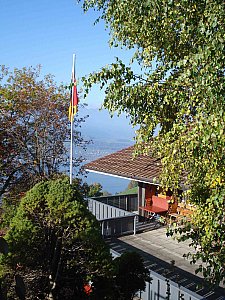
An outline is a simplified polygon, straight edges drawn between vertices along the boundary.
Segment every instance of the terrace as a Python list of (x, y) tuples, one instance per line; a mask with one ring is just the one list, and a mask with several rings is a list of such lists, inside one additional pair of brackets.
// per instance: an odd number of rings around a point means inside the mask
[[(187, 207), (184, 207), (185, 203), (179, 203), (169, 190), (164, 195), (157, 180), (160, 176), (161, 168), (161, 164), (159, 159), (154, 158), (149, 155), (140, 155), (136, 157), (133, 156), (134, 150), (134, 146), (132, 146), (127, 148), (103, 157), (89, 163), (84, 166), (87, 171), (132, 180), (138, 182), (138, 192), (137, 196), (130, 205), (125, 204), (124, 209), (131, 211), (137, 211), (138, 215), (147, 218), (152, 218), (152, 215), (160, 215), (169, 217), (171, 221), (179, 221), (184, 217), (190, 217), (193, 211), (193, 206), (191, 210)], [(119, 204), (114, 201), (113, 205), (118, 207)]]
[[(184, 201), (179, 203), (170, 190), (163, 194), (158, 182), (161, 169), (160, 161), (150, 156), (139, 155), (138, 157), (133, 157), (134, 147), (130, 147), (98, 159), (89, 163), (84, 166), (87, 171), (133, 180), (138, 182), (138, 193), (133, 195), (117, 195), (105, 197), (99, 197), (92, 200), (108, 206), (108, 208), (102, 208), (102, 214), (104, 210), (104, 217), (100, 221), (102, 225), (102, 232), (114, 254), (119, 255), (125, 251), (133, 250), (139, 252), (142, 256), (146, 266), (150, 270), (153, 280), (147, 287), (145, 292), (140, 294), (140, 299), (148, 300), (159, 299), (175, 299), (194, 300), (198, 299), (217, 300), (224, 300), (225, 290), (221, 288), (214, 290), (205, 285), (201, 276), (196, 276), (195, 271), (196, 265), (190, 265), (189, 261), (183, 257), (183, 253), (195, 251), (189, 247), (188, 242), (179, 244), (173, 239), (166, 236), (166, 231), (164, 219), (169, 227), (173, 221), (182, 224), (184, 219), (190, 219), (195, 208)], [(113, 211), (112, 207), (125, 212), (123, 216), (116, 216), (116, 214), (109, 216), (107, 212)], [(172, 296), (168, 298), (168, 288)]]

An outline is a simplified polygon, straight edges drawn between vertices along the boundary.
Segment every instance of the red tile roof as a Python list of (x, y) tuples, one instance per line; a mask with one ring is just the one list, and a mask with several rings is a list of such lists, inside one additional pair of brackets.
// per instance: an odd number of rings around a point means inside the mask
[(119, 151), (103, 157), (91, 162), (84, 165), (85, 170), (92, 172), (100, 173), (105, 174), (122, 177), (138, 181), (150, 183), (157, 183), (157, 179), (161, 171), (161, 167), (160, 160), (152, 157), (149, 155), (140, 155), (136, 157), (133, 156), (134, 152), (134, 146), (129, 147)]

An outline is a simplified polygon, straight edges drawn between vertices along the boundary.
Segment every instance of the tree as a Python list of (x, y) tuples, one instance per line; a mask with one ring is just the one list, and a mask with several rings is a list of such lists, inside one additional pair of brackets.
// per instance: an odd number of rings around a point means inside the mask
[[(1, 124), (0, 133), (0, 196), (6, 192), (15, 189), (14, 194), (18, 194), (27, 190), (40, 180), (52, 178), (54, 174), (59, 173), (61, 169), (68, 165), (67, 144), (70, 134), (68, 114), (69, 100), (69, 93), (63, 85), (57, 85), (54, 81), (54, 77), (51, 75), (42, 76), (40, 66), (20, 69), (15, 69), (11, 73), (8, 68), (2, 66), (0, 73), (0, 103), (1, 109), (0, 120)], [(75, 121), (74, 143), (78, 145), (85, 144), (80, 133), (77, 129), (84, 120), (76, 116)], [(74, 166), (78, 166), (81, 158), (74, 159)]]
[(115, 266), (115, 279), (116, 289), (118, 294), (116, 299), (132, 300), (136, 294), (140, 290), (145, 290), (146, 285), (146, 281), (150, 281), (149, 272), (144, 266), (143, 260), (139, 254), (135, 252), (124, 252), (120, 257), (116, 258), (114, 262)]
[(128, 185), (127, 188), (128, 190), (131, 189), (138, 187), (138, 182), (136, 181), (131, 180)]
[(136, 181), (131, 180), (127, 186), (126, 189), (119, 193), (120, 194), (134, 194), (136, 193), (137, 195), (138, 189), (138, 182)]
[[(225, 203), (224, 199), (225, 181), (225, 158), (224, 151), (225, 147), (224, 74), (224, 39), (225, 29), (223, 25), (225, 17), (224, 1), (220, 0), (193, 1), (189, 0), (140, 1), (136, 0), (83, 0), (83, 7), (85, 11), (91, 8), (100, 11), (99, 20), (104, 20), (111, 36), (110, 45), (134, 49), (135, 53), (128, 67), (120, 59), (83, 79), (85, 96), (93, 84), (99, 83), (101, 88), (105, 88), (105, 98), (103, 106), (111, 111), (120, 113), (124, 111), (130, 115), (132, 124), (141, 126), (137, 133), (137, 152), (150, 153), (161, 159), (162, 171), (160, 182), (165, 189), (171, 188), (175, 193), (179, 189), (184, 189), (189, 196), (191, 203), (197, 207), (192, 219), (192, 223), (178, 230), (182, 239), (191, 239), (191, 243), (196, 249), (196, 254), (192, 255), (193, 262), (200, 258), (204, 263), (199, 269), (208, 280), (216, 284), (224, 280), (225, 276), (224, 262), (225, 258)], [(160, 123), (158, 136), (153, 139), (153, 134)], [(135, 62), (134, 68), (131, 62)]]
[(91, 197), (98, 197), (103, 195), (102, 189), (102, 185), (99, 183), (94, 183), (90, 185), (89, 188), (90, 188), (88, 196)]
[[(3, 280), (10, 282), (10, 278), (15, 274), (23, 277), (26, 287), (26, 299), (54, 299), (87, 299), (83, 287), (92, 281), (92, 297), (101, 294), (99, 282), (109, 279), (112, 266), (111, 256), (108, 249), (101, 236), (100, 226), (94, 216), (89, 212), (80, 192), (81, 188), (76, 180), (71, 187), (68, 178), (64, 178), (40, 183), (26, 193), (26, 196), (22, 198), (16, 214), (11, 221), (9, 229), (5, 237), (9, 247), (10, 255), (2, 257), (0, 265), (1, 275), (3, 270)], [(9, 291), (7, 293), (12, 295), (6, 299), (15, 299), (15, 293), (10, 285), (8, 285)]]
[(88, 197), (98, 197), (103, 195), (102, 189), (102, 185), (99, 183), (94, 183), (89, 185), (86, 183), (84, 183), (83, 186), (85, 195)]

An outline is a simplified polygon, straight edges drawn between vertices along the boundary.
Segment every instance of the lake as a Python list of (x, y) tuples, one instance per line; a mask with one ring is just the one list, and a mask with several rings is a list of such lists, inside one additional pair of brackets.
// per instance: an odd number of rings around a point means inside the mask
[[(83, 149), (78, 150), (78, 154), (83, 156), (85, 160), (84, 164), (97, 159), (130, 146), (134, 144), (132, 140), (123, 140), (117, 139), (119, 140), (110, 141), (97, 139), (93, 141), (93, 144), (88, 145), (86, 151), (81, 150)], [(88, 172), (84, 178), (83, 176), (83, 181), (89, 184), (98, 183), (102, 184), (103, 190), (113, 194), (124, 191), (127, 187), (130, 181), (125, 179), (96, 173)]]
[[(100, 140), (93, 140), (93, 144), (87, 145), (87, 151), (80, 148), (74, 149), (75, 151), (74, 157), (78, 156), (82, 156), (84, 159), (83, 165), (99, 158), (133, 145), (133, 141), (129, 140), (116, 140), (112, 141)], [(84, 176), (82, 177), (83, 181), (89, 183), (87, 184), (99, 183), (103, 186), (103, 191), (106, 191), (112, 194), (118, 193), (124, 191), (127, 187), (130, 181), (131, 180), (110, 176), (105, 175), (96, 173), (89, 172)]]
[(91, 173), (89, 172), (86, 179), (84, 181), (88, 183), (88, 184), (99, 183), (102, 185), (103, 189), (103, 191), (106, 191), (112, 194), (116, 194), (116, 193), (124, 191), (127, 187), (130, 181), (125, 179), (113, 177), (114, 176), (109, 176), (95, 173)]
[[(90, 139), (94, 142), (87, 146), (87, 151), (83, 151), (82, 149), (75, 149), (78, 155), (82, 155), (85, 159), (84, 164), (127, 147), (128, 147), (134, 144), (135, 130), (138, 128), (133, 128), (130, 124), (130, 120), (123, 114), (119, 117), (115, 116), (111, 118), (107, 110), (88, 109), (84, 108), (78, 112), (83, 116), (90, 115), (82, 125), (80, 129), (82, 136), (88, 140)], [(129, 184), (129, 180), (122, 179), (110, 176), (103, 175), (94, 173), (89, 173), (84, 180), (89, 184), (97, 182), (103, 186), (103, 190), (113, 194), (120, 192), (126, 189), (127, 185)]]

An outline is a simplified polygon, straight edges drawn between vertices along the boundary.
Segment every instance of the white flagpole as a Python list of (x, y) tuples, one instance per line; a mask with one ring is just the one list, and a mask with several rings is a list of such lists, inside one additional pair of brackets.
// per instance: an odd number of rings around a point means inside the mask
[[(71, 138), (70, 143), (71, 141), (70, 146), (70, 184), (72, 184), (73, 174), (73, 121), (74, 117), (72, 113), (71, 124)], [(75, 72), (75, 54), (73, 54), (73, 63), (72, 67), (73, 81), (72, 83), (74, 84)], [(71, 89), (72, 87), (72, 92), (71, 94), (72, 100), (73, 102), (74, 93), (74, 89), (72, 85)], [(73, 109), (74, 109), (72, 105), (72, 111), (73, 113)]]

